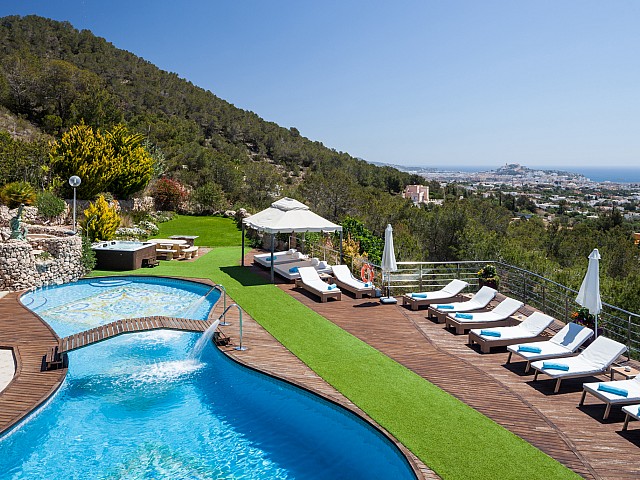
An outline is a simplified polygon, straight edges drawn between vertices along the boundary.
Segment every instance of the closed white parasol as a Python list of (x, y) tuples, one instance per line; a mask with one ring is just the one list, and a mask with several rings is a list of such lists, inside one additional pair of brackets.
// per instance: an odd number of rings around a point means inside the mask
[(386, 274), (388, 283), (387, 292), (387, 297), (380, 298), (382, 303), (395, 303), (398, 301), (390, 295), (390, 282), (391, 272), (397, 271), (397, 266), (393, 243), (393, 231), (392, 227), (389, 223), (385, 230), (385, 241), (382, 258), (381, 265), (383, 276)]
[(602, 303), (600, 294), (599, 277), (599, 261), (601, 257), (596, 247), (589, 255), (589, 261), (587, 271), (575, 301), (580, 305), (588, 309), (591, 314), (595, 316), (595, 334), (597, 337), (598, 325), (598, 315), (602, 309)]

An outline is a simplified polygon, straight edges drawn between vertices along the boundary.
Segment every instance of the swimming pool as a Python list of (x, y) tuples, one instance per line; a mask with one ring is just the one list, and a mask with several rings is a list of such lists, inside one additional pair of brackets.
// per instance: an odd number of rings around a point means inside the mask
[[(395, 446), (376, 430), (353, 414), (309, 393), (236, 364), (212, 346), (207, 347), (200, 358), (191, 358), (192, 348), (200, 335), (166, 331), (157, 331), (126, 335), (70, 353), (70, 367), (66, 382), (49, 404), (20, 428), (0, 440), (0, 470), (9, 478), (246, 478), (262, 479), (415, 478), (408, 463)], [(75, 315), (67, 318), (60, 313), (66, 304), (95, 314), (97, 304), (108, 305), (108, 297), (100, 296), (100, 290), (122, 296), (124, 286), (139, 289), (155, 289), (139, 279), (102, 279), (90, 288), (79, 289), (83, 298), (72, 298), (66, 287), (49, 289), (46, 301), (37, 295), (25, 298), (57, 331), (66, 330), (65, 335), (84, 329), (86, 322)], [(155, 277), (151, 282), (165, 295), (168, 288), (185, 288), (183, 295), (206, 294), (209, 287), (186, 283), (165, 285)], [(182, 302), (187, 309), (197, 305), (198, 299)], [(181, 298), (182, 292), (169, 298)]]

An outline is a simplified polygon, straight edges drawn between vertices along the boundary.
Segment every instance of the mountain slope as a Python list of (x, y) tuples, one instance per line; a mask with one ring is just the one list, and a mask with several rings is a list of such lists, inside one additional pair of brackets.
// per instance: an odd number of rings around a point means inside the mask
[[(57, 135), (80, 120), (94, 126), (103, 127), (124, 120), (161, 149), (166, 159), (167, 173), (196, 188), (212, 182), (221, 185), (231, 202), (244, 201), (255, 207), (263, 206), (274, 195), (301, 187), (308, 169), (331, 176), (336, 170), (349, 176), (347, 184), (384, 190), (395, 194), (415, 178), (389, 167), (379, 168), (301, 136), (295, 128), (284, 128), (262, 119), (254, 113), (240, 109), (175, 74), (160, 70), (149, 62), (115, 46), (86, 30), (78, 31), (68, 23), (32, 16), (23, 17), (13, 16), (0, 19), (0, 98), (3, 105), (41, 126), (47, 132)], [(253, 174), (259, 172), (253, 184), (246, 188), (247, 174)], [(259, 183), (267, 183), (263, 190)]]

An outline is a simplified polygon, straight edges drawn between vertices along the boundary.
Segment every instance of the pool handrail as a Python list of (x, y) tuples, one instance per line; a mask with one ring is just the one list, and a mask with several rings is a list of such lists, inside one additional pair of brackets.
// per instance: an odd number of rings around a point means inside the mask
[[(239, 345), (235, 347), (235, 350), (242, 351), (246, 350), (246, 348), (243, 344), (243, 312), (241, 307), (238, 304), (234, 303), (224, 309), (222, 313), (218, 318), (219, 321), (226, 315), (227, 311), (233, 307), (237, 307), (239, 314)], [(219, 326), (224, 324), (219, 323)]]

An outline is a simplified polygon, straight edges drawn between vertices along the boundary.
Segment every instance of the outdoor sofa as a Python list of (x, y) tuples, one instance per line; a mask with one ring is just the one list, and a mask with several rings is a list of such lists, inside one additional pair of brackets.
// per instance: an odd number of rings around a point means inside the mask
[(283, 263), (274, 265), (274, 272), (291, 282), (299, 278), (300, 278), (299, 269), (303, 267), (310, 267), (316, 270), (320, 274), (331, 274), (331, 266), (317, 258), (311, 258), (313, 259), (300, 260), (287, 263)]
[[(273, 263), (274, 267), (279, 264), (295, 262), (308, 258), (300, 252), (294, 249), (287, 250), (289, 251), (284, 251), (274, 252), (273, 257), (274, 258)], [(272, 257), (271, 253), (260, 254), (254, 255), (254, 262), (258, 264), (263, 267), (270, 268), (272, 261), (270, 260)]]

